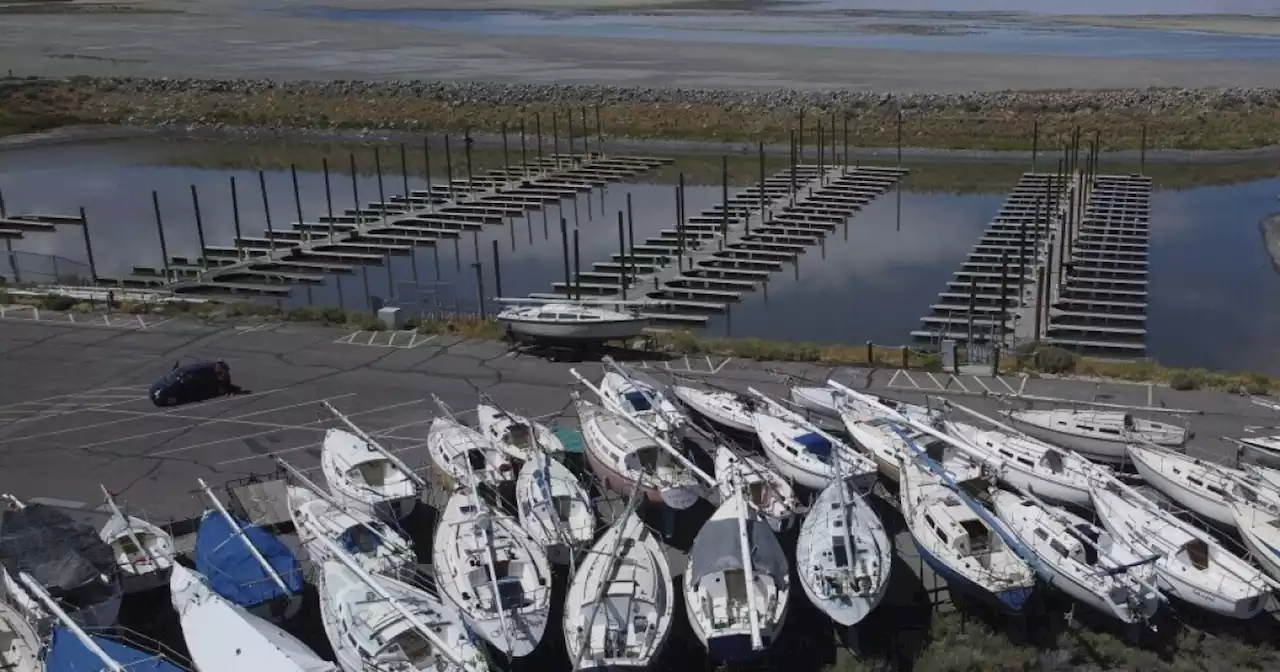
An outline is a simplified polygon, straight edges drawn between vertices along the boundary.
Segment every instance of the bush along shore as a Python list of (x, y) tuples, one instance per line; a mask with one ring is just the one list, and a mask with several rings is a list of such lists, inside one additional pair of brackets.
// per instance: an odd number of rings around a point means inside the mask
[(377, 129), (431, 132), (466, 131), (495, 134), (505, 124), (513, 133), (522, 121), (531, 135), (537, 118), (548, 141), (554, 124), (562, 139), (573, 124), (575, 136), (595, 135), (597, 110), (605, 137), (785, 143), (802, 125), (807, 144), (815, 144), (819, 122), (830, 145), (832, 127), (842, 143), (847, 119), (850, 146), (1002, 150), (1055, 150), (1063, 146), (1074, 128), (1099, 129), (1102, 149), (1242, 149), (1280, 145), (1280, 89), (1160, 89), (1097, 91), (1056, 91), (947, 94), (659, 89), (629, 87), (427, 82), (275, 82), (263, 80), (217, 80), (74, 77), (66, 80), (11, 78), (0, 81), (0, 129), (31, 130), (73, 123), (295, 129)]
[[(940, 356), (903, 346), (828, 344), (774, 341), (745, 337), (712, 337), (684, 330), (662, 330), (651, 333), (642, 345), (662, 354), (714, 356), (765, 362), (788, 362), (909, 369), (943, 372)], [(1166, 367), (1151, 361), (1114, 361), (1084, 357), (1060, 348), (1029, 344), (1001, 359), (998, 367), (1001, 374), (1071, 376), (1164, 384), (1178, 390), (1209, 389), (1241, 394), (1263, 395), (1280, 390), (1280, 378), (1254, 372), (1212, 372), (1207, 370)], [(307, 323), (366, 331), (385, 331), (387, 326), (370, 313), (331, 307), (303, 307), (286, 310), (255, 302), (224, 303), (213, 301), (197, 303), (179, 301), (151, 304), (127, 301), (117, 302), (107, 309), (128, 314), (194, 318), (207, 321), (266, 320)], [(404, 328), (432, 334), (446, 334), (461, 338), (496, 340), (505, 338), (504, 328), (494, 320), (469, 314), (407, 321)], [(57, 294), (9, 293), (0, 288), (0, 305), (26, 304), (53, 311), (80, 313), (98, 312), (103, 306)]]

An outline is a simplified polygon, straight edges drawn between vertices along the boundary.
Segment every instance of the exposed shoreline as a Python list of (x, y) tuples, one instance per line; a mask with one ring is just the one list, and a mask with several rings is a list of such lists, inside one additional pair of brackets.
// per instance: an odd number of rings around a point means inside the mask
[[(596, 110), (609, 143), (622, 139), (737, 146), (746, 151), (759, 140), (784, 151), (803, 114), (807, 144), (816, 144), (818, 123), (826, 126), (826, 142), (842, 149), (846, 117), (850, 147), (883, 148), (897, 146), (900, 114), (902, 146), (926, 150), (963, 150), (967, 152), (1026, 151), (1034, 147), (1047, 156), (1059, 150), (1079, 126), (1087, 143), (1095, 131), (1104, 151), (1137, 150), (1145, 137), (1147, 150), (1252, 150), (1250, 156), (1264, 158), (1280, 146), (1280, 89), (1152, 89), (934, 94), (776, 90), (767, 92), (579, 85), (569, 86), (493, 83), (308, 81), (111, 78), (78, 77), (64, 80), (0, 79), (0, 116), (18, 120), (13, 130), (36, 130), (80, 124), (103, 124), (134, 127), (251, 128), (266, 132), (366, 132), (372, 131), (497, 133), (504, 123), (513, 133), (522, 120), (528, 133), (540, 118), (544, 135), (550, 135), (553, 117), (560, 137), (568, 137), (568, 111), (580, 137), (585, 113), (587, 130), (594, 131)], [(839, 133), (832, 143), (833, 121)]]
[(1280, 273), (1280, 212), (1262, 220), (1260, 224), (1264, 245), (1270, 256), (1273, 266)]

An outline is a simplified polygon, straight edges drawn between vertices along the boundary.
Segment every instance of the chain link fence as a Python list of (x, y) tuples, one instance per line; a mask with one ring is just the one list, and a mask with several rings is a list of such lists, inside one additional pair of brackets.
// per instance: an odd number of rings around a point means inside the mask
[(0, 285), (44, 285), (87, 286), (92, 284), (92, 274), (87, 263), (56, 255), (12, 250), (0, 251)]

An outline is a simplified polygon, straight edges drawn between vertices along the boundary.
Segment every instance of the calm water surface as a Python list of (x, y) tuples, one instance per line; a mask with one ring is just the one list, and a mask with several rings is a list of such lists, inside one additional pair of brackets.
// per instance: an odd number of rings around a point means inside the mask
[[(716, 317), (707, 328), (713, 333), (820, 342), (895, 344), (905, 342), (1000, 206), (1006, 194), (947, 195), (903, 192), (899, 201), (891, 191), (829, 236), (824, 249), (809, 249), (798, 264), (772, 276), (766, 290), (750, 294), (726, 317)], [(1276, 209), (1280, 186), (1275, 180), (1156, 193), (1154, 198), (1148, 353), (1168, 364), (1280, 370), (1280, 280), (1261, 242), (1259, 222)], [(120, 275), (134, 265), (158, 266), (161, 258), (150, 191), (158, 191), (170, 255), (196, 257), (198, 246), (189, 186), (197, 185), (208, 244), (231, 244), (234, 230), (228, 178), (236, 176), (244, 235), (260, 235), (266, 226), (256, 171), (212, 170), (158, 165), (168, 149), (135, 141), (0, 152), (0, 184), (11, 212), (73, 213), (82, 204), (88, 213), (100, 275)], [(391, 268), (368, 267), (368, 293), (384, 298), (415, 278), (443, 304), (473, 311), (477, 305), (475, 261), (481, 262), (487, 296), (495, 294), (491, 246), (498, 241), (504, 294), (516, 296), (549, 289), (564, 273), (557, 218), (567, 218), (571, 236), (576, 219), (583, 268), (618, 251), (616, 217), (629, 193), (634, 201), (636, 242), (674, 224), (674, 186), (642, 183), (611, 186), (580, 199), (550, 209), (545, 229), (539, 212), (506, 226), (496, 225), (435, 248), (418, 248), (412, 257), (393, 257)], [(80, 230), (69, 228), (56, 234), (34, 234), (14, 244), (16, 250), (86, 259)], [(365, 304), (365, 275), (360, 271), (311, 290), (310, 301), (332, 305), (354, 308)], [(267, 172), (268, 201), (273, 224), (279, 229), (297, 218), (288, 172)], [(323, 178), (319, 173), (300, 173), (300, 198), (305, 219), (325, 213)], [(719, 201), (719, 187), (689, 187), (686, 196), (691, 215)], [(349, 176), (332, 177), (335, 211), (352, 205)], [(362, 176), (357, 183), (362, 201), (377, 198), (377, 179)], [(398, 172), (383, 176), (387, 196), (403, 191)], [(286, 305), (305, 305), (309, 293), (299, 286)], [(52, 269), (24, 260), (27, 278)], [(0, 274), (10, 275), (0, 247)], [(410, 188), (422, 188), (422, 179), (410, 177)]]

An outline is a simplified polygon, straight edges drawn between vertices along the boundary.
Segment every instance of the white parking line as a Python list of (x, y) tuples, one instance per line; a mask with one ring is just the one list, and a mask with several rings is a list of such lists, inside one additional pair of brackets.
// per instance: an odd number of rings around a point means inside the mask
[[(204, 442), (147, 454), (140, 457), (151, 457), (166, 456), (199, 448), (252, 438), (284, 431), (279, 429), (271, 429), (238, 436)], [(430, 401), (430, 398), (420, 398), (388, 406), (384, 406), (355, 413), (343, 413), (348, 418), (354, 418)], [(336, 420), (325, 418), (296, 426), (290, 428), (304, 431), (317, 425)], [(352, 396), (356, 393), (352, 393), (344, 396)]]
[(98, 393), (114, 392), (124, 390), (131, 391), (135, 390), (145, 392), (147, 388), (139, 386), (112, 386), (76, 393), (63, 394), (39, 399), (0, 405), (0, 410), (39, 404), (46, 404), (60, 400), (91, 395)]

